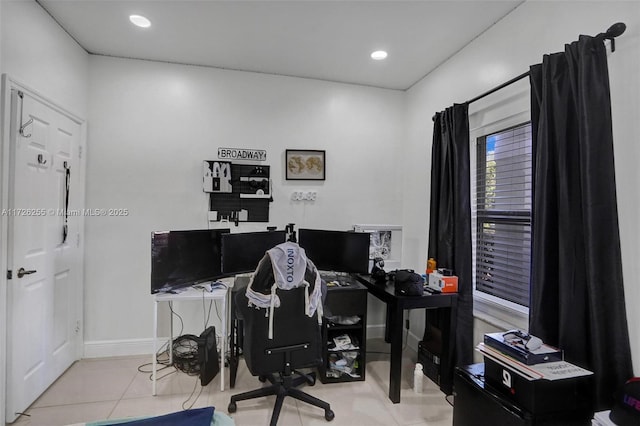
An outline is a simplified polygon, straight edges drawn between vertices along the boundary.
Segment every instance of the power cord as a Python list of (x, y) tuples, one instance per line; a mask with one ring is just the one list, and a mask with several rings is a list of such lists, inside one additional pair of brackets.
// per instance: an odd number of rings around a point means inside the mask
[[(169, 342), (165, 342), (158, 350), (155, 355), (156, 357), (156, 363), (164, 366), (156, 370), (156, 374), (161, 371), (174, 367), (174, 366), (169, 364)], [(153, 373), (152, 368), (146, 371), (145, 367), (152, 366), (152, 363), (145, 363), (138, 366), (138, 371), (142, 373), (149, 373), (149, 381), (153, 381)], [(173, 310), (173, 302), (169, 300), (169, 308), (172, 315), (176, 316), (179, 320), (181, 325), (179, 335), (181, 335), (184, 329), (184, 322), (181, 316)], [(176, 372), (175, 367), (174, 370), (168, 373), (156, 378), (157, 381)]]
[(185, 410), (191, 409), (197, 401), (201, 395), (204, 387), (200, 385), (200, 389), (197, 396), (195, 398), (191, 403), (190, 405), (186, 406), (189, 401), (193, 396), (198, 385), (198, 380), (197, 377), (194, 383), (194, 387), (191, 393), (187, 398), (182, 404), (182, 409)]
[[(172, 368), (174, 369), (170, 372), (156, 378), (156, 380), (160, 380), (170, 375), (174, 374), (179, 370), (190, 376), (199, 376), (200, 372), (200, 366), (198, 362), (198, 349), (197, 336), (191, 335), (182, 335), (184, 328), (184, 320), (173, 308), (173, 302), (169, 301), (169, 308), (172, 315), (176, 316), (180, 322), (180, 332), (177, 338), (173, 340), (171, 349), (173, 353), (173, 365), (169, 364), (169, 342), (165, 342), (156, 353), (156, 363), (163, 366), (156, 369), (156, 375), (161, 371)], [(215, 305), (216, 315), (221, 322), (222, 320), (217, 304), (210, 300), (208, 310), (206, 307), (206, 301), (203, 288), (203, 313), (204, 329), (206, 330), (211, 316), (212, 306)], [(199, 377), (196, 377), (193, 390), (189, 396), (182, 404), (183, 411), (192, 408), (199, 398), (204, 387), (200, 385), (200, 389), (194, 400), (189, 405), (188, 403), (193, 397), (198, 386)], [(153, 381), (153, 373), (152, 369), (146, 370), (145, 367), (149, 367), (153, 363), (146, 363), (138, 366), (138, 372), (149, 373), (149, 380)]]
[[(209, 310), (206, 309), (205, 297), (205, 290), (203, 287), (202, 292), (203, 314), (204, 330), (207, 329), (211, 314), (212, 306), (215, 306), (216, 315), (220, 323), (223, 321), (219, 312), (218, 305), (213, 303), (214, 301), (210, 299), (209, 306)], [(220, 342), (216, 334), (216, 345), (220, 348)], [(221, 339), (226, 337), (225, 336), (221, 336)], [(231, 346), (226, 346), (229, 347)]]
[[(410, 320), (410, 311), (408, 311), (408, 317), (406, 321), (405, 322), (405, 330), (403, 338), (403, 342), (402, 351), (403, 351), (407, 348), (408, 342), (408, 336)], [(367, 354), (375, 354), (390, 355), (390, 352), (372, 351), (366, 351)]]
[[(204, 329), (205, 331), (207, 327), (210, 319), (211, 311), (213, 303), (213, 300), (210, 300), (209, 305), (209, 309), (206, 308), (205, 290), (203, 287), (202, 291), (202, 295), (203, 315)], [(217, 309), (217, 304), (216, 306), (216, 311)]]

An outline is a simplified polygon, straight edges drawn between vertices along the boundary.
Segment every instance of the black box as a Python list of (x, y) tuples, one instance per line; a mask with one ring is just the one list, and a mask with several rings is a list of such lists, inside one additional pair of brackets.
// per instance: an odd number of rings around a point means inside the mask
[(441, 380), (440, 373), (441, 368), (440, 363), (440, 357), (429, 350), (425, 342), (419, 342), (418, 347), (418, 361), (423, 367), (423, 374), (425, 375), (438, 385), (440, 385)]
[(200, 380), (202, 386), (206, 386), (218, 373), (220, 369), (220, 364), (217, 347), (215, 327), (210, 326), (201, 333), (198, 340), (198, 361), (200, 368)]
[(498, 393), (494, 388), (485, 382), (484, 369), (484, 364), (475, 364), (456, 368), (454, 376), (454, 398), (453, 426), (485, 426), (489, 425), (502, 426), (587, 426), (591, 425), (592, 414), (588, 412), (572, 410), (543, 414), (528, 411)]
[(541, 379), (535, 380), (528, 380), (515, 370), (500, 364), (485, 356), (485, 363), (484, 374), (486, 383), (505, 399), (510, 401), (530, 412), (538, 414), (545, 414), (569, 411), (591, 415), (590, 406), (590, 380), (589, 376), (554, 380)]
[(530, 365), (548, 362), (563, 361), (563, 354), (562, 350), (544, 344), (538, 349), (534, 351), (530, 351), (519, 346), (506, 342), (503, 336), (503, 333), (489, 333), (484, 335), (484, 343), (489, 346), (525, 364)]

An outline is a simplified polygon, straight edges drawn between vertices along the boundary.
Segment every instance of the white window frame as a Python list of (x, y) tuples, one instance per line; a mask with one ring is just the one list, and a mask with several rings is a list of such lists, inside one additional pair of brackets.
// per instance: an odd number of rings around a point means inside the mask
[(474, 103), (469, 106), (470, 150), (470, 191), (472, 215), (471, 221), (473, 278), (474, 317), (478, 318), (494, 326), (504, 329), (518, 328), (524, 330), (528, 330), (529, 315), (529, 308), (475, 290), (476, 276), (475, 277), (477, 219), (476, 212), (477, 199), (476, 194), (477, 189), (475, 172), (477, 165), (477, 142), (478, 138), (531, 121), (530, 107), (529, 80), (525, 79), (499, 91), (494, 94)]

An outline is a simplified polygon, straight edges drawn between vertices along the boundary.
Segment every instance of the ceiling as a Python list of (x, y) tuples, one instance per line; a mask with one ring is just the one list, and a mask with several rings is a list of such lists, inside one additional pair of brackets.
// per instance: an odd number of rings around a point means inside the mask
[[(288, 1), (152, 0), (135, 1), (121, 0), (36, 0), (86, 51), (92, 54), (178, 63), (325, 80), (401, 90), (406, 90), (519, 5), (523, 0), (471, 1), (452, 0), (384, 1), (292, 0)], [(128, 18), (132, 14), (144, 15), (153, 23), (150, 28), (144, 29), (133, 26)], [(374, 62), (369, 53), (380, 49), (388, 51), (388, 59)]]

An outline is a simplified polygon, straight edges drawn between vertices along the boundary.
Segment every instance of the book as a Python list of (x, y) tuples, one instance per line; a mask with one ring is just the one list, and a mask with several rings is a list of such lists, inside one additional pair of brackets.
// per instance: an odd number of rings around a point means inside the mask
[(591, 375), (594, 373), (563, 360), (561, 361), (546, 362), (537, 364), (526, 364), (494, 348), (483, 343), (481, 343), (475, 348), (486, 357), (501, 365), (510, 369), (529, 381), (543, 379), (552, 381), (557, 380), (587, 376)]

